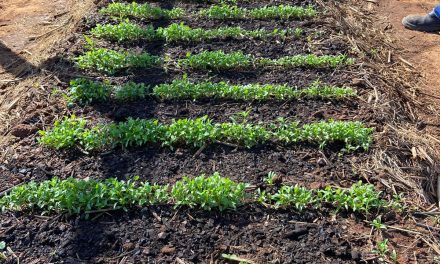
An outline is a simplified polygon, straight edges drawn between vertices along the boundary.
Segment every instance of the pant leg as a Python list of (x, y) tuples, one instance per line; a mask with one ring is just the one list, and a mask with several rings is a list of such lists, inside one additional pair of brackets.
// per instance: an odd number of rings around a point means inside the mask
[(432, 13), (439, 19), (440, 19), (440, 5), (439, 5), (435, 7)]

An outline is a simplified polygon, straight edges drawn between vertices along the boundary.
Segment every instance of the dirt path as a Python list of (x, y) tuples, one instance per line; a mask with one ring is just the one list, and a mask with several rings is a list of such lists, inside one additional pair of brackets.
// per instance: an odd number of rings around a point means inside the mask
[(19, 78), (20, 73), (16, 69), (19, 64), (27, 63), (29, 68), (36, 67), (42, 58), (41, 53), (47, 45), (41, 45), (45, 42), (47, 36), (46, 33), (53, 31), (58, 28), (63, 26), (65, 22), (69, 19), (69, 14), (70, 8), (66, 0), (57, 0), (53, 1), (45, 0), (18, 1), (14, 0), (4, 0), (0, 5), (0, 10), (2, 14), (0, 21), (0, 37), (1, 43), (0, 74), (8, 76), (9, 74), (10, 79)]
[(41, 88), (40, 75), (41, 70), (45, 71), (46, 75), (51, 75), (43, 65), (55, 55), (54, 48), (65, 43), (67, 35), (71, 33), (83, 16), (93, 5), (93, 0), (1, 0), (0, 5), (0, 119), (0, 143), (7, 139), (4, 137), (11, 128), (12, 119), (22, 118), (22, 110), (25, 99), (30, 96), (30, 92), (36, 87)]
[(420, 90), (420, 98), (429, 112), (420, 114), (429, 131), (435, 135), (440, 140), (440, 116), (438, 115), (440, 111), (440, 80), (439, 76), (440, 60), (440, 34), (433, 34), (417, 32), (405, 29), (401, 23), (402, 18), (410, 14), (425, 14), (431, 11), (436, 4), (440, 4), (440, 2), (431, 0), (386, 0), (380, 2), (380, 6), (379, 10), (383, 10), (382, 14), (388, 18), (391, 24), (391, 29), (399, 47), (404, 51), (401, 57), (408, 62), (413, 65), (416, 70), (421, 72), (422, 77), (418, 86)]

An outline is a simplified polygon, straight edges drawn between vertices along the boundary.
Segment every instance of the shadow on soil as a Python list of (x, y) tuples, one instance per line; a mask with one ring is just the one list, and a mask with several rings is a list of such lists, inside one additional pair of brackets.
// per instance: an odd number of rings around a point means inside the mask
[(30, 63), (24, 58), (18, 54), (13, 51), (0, 40), (0, 65), (3, 69), (5, 73), (10, 73), (16, 78), (25, 78), (39, 71), (39, 67), (36, 66)]

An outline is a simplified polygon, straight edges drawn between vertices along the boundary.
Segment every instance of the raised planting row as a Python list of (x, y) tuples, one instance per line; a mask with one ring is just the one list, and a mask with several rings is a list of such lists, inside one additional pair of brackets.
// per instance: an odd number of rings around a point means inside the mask
[(396, 207), (396, 201), (389, 202), (381, 198), (381, 193), (375, 191), (373, 185), (358, 182), (348, 189), (329, 187), (322, 189), (312, 190), (298, 186), (283, 186), (276, 190), (266, 192), (259, 189), (251, 191), (247, 188), (248, 184), (235, 182), (216, 173), (208, 177), (202, 176), (191, 178), (185, 177), (171, 186), (152, 184), (145, 182), (139, 182), (136, 176), (134, 180), (122, 181), (113, 178), (104, 180), (83, 180), (71, 178), (64, 180), (55, 177), (48, 181), (44, 181), (40, 183), (32, 182), (13, 188), (10, 193), (0, 199), (0, 209), (5, 210), (35, 210), (47, 213), (53, 212), (73, 214), (92, 213), (100, 210), (115, 209), (127, 210), (135, 206), (145, 206), (159, 204), (173, 204), (179, 206), (197, 207), (206, 210), (221, 210), (234, 209), (244, 203), (259, 203), (277, 208), (294, 208), (299, 211), (306, 209), (318, 209), (324, 206), (330, 206), (338, 210), (345, 210), (367, 214), (384, 208)]
[(144, 53), (138, 54), (132, 53), (125, 51), (117, 51), (109, 49), (103, 48), (93, 48), (81, 56), (80, 56), (75, 59), (77, 66), (81, 69), (88, 69), (96, 71), (110, 74), (114, 74), (119, 71), (126, 69), (144, 69), (156, 67), (160, 67), (163, 63), (163, 59), (157, 56), (152, 55), (148, 53)]
[(287, 56), (275, 59), (269, 58), (262, 58), (247, 54), (240, 51), (236, 52), (226, 53), (222, 51), (204, 51), (197, 54), (187, 54), (186, 58), (178, 60), (178, 64), (185, 68), (201, 70), (214, 70), (218, 71), (223, 70), (243, 70), (255, 68), (275, 67), (290, 68), (300, 67), (321, 68), (335, 68), (342, 65), (351, 65), (354, 61), (345, 55), (327, 55), (319, 56), (314, 54)]
[[(325, 55), (321, 56), (313, 54), (288, 56), (275, 59), (256, 57), (252, 55), (246, 54), (240, 51), (228, 53), (221, 51), (204, 51), (197, 54), (192, 54), (188, 53), (185, 58), (177, 59), (177, 66), (186, 69), (223, 71), (224, 70), (245, 70), (272, 67), (291, 68), (301, 67), (316, 68), (335, 68), (339, 66), (354, 64), (354, 60), (344, 55)], [(161, 57), (152, 55), (148, 53), (137, 54), (124, 51), (117, 51), (104, 48), (92, 48), (91, 50), (76, 58), (76, 63), (79, 68), (85, 70), (93, 70), (113, 74), (121, 70), (160, 67), (171, 67), (171, 62), (164, 66), (164, 61)]]
[(225, 82), (211, 83), (213, 82), (200, 82), (196, 83), (190, 82), (185, 76), (181, 79), (175, 79), (171, 83), (157, 85), (153, 87), (140, 83), (131, 82), (121, 85), (111, 85), (109, 81), (100, 82), (81, 78), (70, 81), (69, 100), (83, 104), (106, 101), (110, 99), (114, 99), (120, 101), (130, 101), (142, 99), (148, 96), (152, 96), (162, 99), (221, 99), (244, 100), (281, 100), (303, 98), (310, 98), (315, 99), (319, 98), (342, 99), (355, 96), (356, 92), (352, 88), (346, 87), (340, 87), (329, 85), (324, 85), (317, 81), (313, 82), (310, 87), (300, 89), (286, 85), (260, 84), (235, 85)]
[(286, 5), (270, 6), (249, 9), (240, 7), (233, 5), (219, 4), (221, 5), (212, 5), (211, 7), (202, 9), (197, 12), (191, 13), (180, 8), (166, 9), (152, 6), (148, 3), (140, 4), (134, 2), (130, 4), (122, 3), (112, 3), (100, 10), (100, 14), (108, 15), (120, 18), (136, 18), (156, 20), (159, 19), (175, 19), (189, 17), (193, 16), (193, 17), (224, 20), (229, 19), (259, 19), (263, 20), (276, 19), (290, 20), (291, 19), (306, 19), (315, 17), (317, 15), (317, 11), (311, 6), (306, 7)]
[(108, 24), (99, 24), (89, 32), (95, 37), (106, 39), (111, 41), (124, 42), (129, 42), (142, 40), (147, 41), (154, 41), (163, 40), (167, 42), (197, 42), (214, 39), (265, 39), (274, 37), (284, 39), (289, 37), (294, 38), (300, 38), (303, 34), (303, 30), (299, 28), (291, 29), (275, 29), (270, 31), (265, 29), (247, 30), (243, 29), (239, 26), (235, 27), (221, 27), (214, 29), (192, 28), (182, 23), (174, 23), (164, 28), (160, 27), (156, 29), (152, 26), (143, 27), (128, 21), (124, 21), (116, 25)]
[(72, 116), (56, 122), (52, 129), (47, 131), (40, 131), (40, 143), (53, 148), (59, 149), (80, 146), (87, 150), (92, 150), (120, 146), (126, 147), (135, 146), (142, 146), (148, 144), (161, 144), (165, 146), (188, 145), (186, 146), (201, 147), (210, 143), (225, 143), (242, 145), (248, 148), (271, 141), (283, 144), (290, 144), (302, 142), (317, 144), (322, 148), (331, 143), (345, 143), (345, 150), (350, 151), (361, 149), (367, 150), (372, 142), (373, 128), (367, 128), (361, 122), (327, 121), (302, 125), (297, 122), (287, 122), (280, 118), (277, 123), (267, 124), (249, 124), (244, 121), (240, 122), (235, 121), (228, 123), (213, 123), (209, 118), (205, 117), (194, 119), (183, 119), (175, 120), (169, 124), (161, 124), (156, 120), (130, 119), (125, 122), (97, 125), (91, 128), (87, 128), (87, 122), (83, 119)]

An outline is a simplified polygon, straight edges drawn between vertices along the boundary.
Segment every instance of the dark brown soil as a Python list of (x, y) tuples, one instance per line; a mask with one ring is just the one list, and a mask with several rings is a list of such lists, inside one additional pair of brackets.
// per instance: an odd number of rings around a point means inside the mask
[[(99, 216), (96, 220), (49, 218), (41, 218), (30, 216), (20, 216), (13, 218), (2, 215), (0, 229), (4, 231), (0, 238), (13, 248), (20, 249), (20, 260), (25, 264), (33, 260), (48, 263), (119, 263), (124, 257), (128, 263), (176, 263), (177, 257), (186, 263), (225, 263), (220, 254), (233, 254), (260, 263), (267, 263), (271, 261), (275, 263), (355, 263), (360, 260), (365, 250), (349, 242), (350, 236), (343, 232), (348, 228), (336, 222), (332, 223), (322, 219), (315, 212), (304, 212), (300, 213), (279, 211), (275, 212), (263, 208), (246, 206), (234, 212), (219, 213), (215, 212), (201, 212), (181, 209), (177, 211), (168, 207), (152, 207), (125, 213), (114, 212), (110, 215)], [(345, 219), (344, 222), (354, 224), (355, 220)]]
[[(217, 122), (229, 121), (232, 116), (241, 111), (250, 111), (248, 121), (270, 123), (281, 117), (306, 123), (329, 119), (344, 120), (360, 120), (380, 132), (385, 121), (374, 115), (370, 105), (360, 98), (340, 101), (308, 99), (278, 102), (256, 102), (207, 100), (201, 101), (158, 101), (153, 98), (122, 104), (109, 102), (87, 106), (68, 107), (62, 96), (72, 78), (84, 76), (120, 83), (132, 80), (152, 85), (172, 80), (183, 75), (183, 70), (171, 65), (168, 71), (158, 69), (118, 73), (117, 77), (108, 77), (98, 73), (78, 71), (68, 59), (85, 52), (82, 35), (98, 22), (116, 22), (96, 14), (96, 10), (92, 10), (80, 27), (58, 50), (58, 55), (46, 63), (45, 68), (56, 73), (56, 79), (47, 79), (41, 86), (44, 91), (32, 91), (35, 95), (23, 110), (25, 114), (9, 133), (18, 137), (9, 144), (16, 146), (13, 152), (1, 154), (4, 161), (0, 166), (0, 192), (20, 183), (32, 180), (45, 180), (53, 177), (102, 178), (116, 177), (124, 180), (138, 174), (142, 180), (165, 184), (172, 183), (186, 175), (192, 176), (217, 172), (234, 180), (260, 185), (263, 177), (272, 171), (281, 176), (283, 183), (290, 185), (299, 184), (313, 189), (328, 185), (347, 187), (360, 180), (373, 183), (388, 195), (392, 191), (383, 187), (375, 173), (368, 180), (360, 177), (355, 166), (368, 158), (368, 151), (345, 154), (341, 153), (341, 145), (336, 144), (322, 150), (316, 146), (308, 144), (281, 147), (269, 144), (249, 149), (218, 144), (209, 146), (196, 156), (197, 149), (185, 148), (170, 149), (157, 146), (146, 146), (142, 148), (116, 149), (106, 153), (86, 154), (77, 149), (62, 151), (50, 150), (38, 145), (36, 129), (48, 129), (56, 119), (69, 114), (86, 117), (93, 123), (125, 120), (129, 117), (152, 118), (165, 122), (180, 118), (194, 118), (206, 115)], [(42, 217), (31, 213), (0, 213), (0, 241), (5, 241), (23, 263), (223, 263), (222, 253), (234, 254), (257, 263), (352, 263), (377, 260), (371, 254), (372, 244), (369, 225), (362, 216), (346, 215), (333, 218), (328, 212), (324, 216), (317, 212), (275, 211), (248, 204), (233, 212), (203, 212), (184, 208), (174, 209), (167, 206), (150, 207), (126, 212), (109, 212), (91, 215), (92, 220), (59, 216)], [(329, 54), (350, 53), (350, 48), (337, 37), (338, 32), (332, 23), (330, 13), (311, 21), (251, 21), (220, 22), (191, 18), (183, 19), (189, 26), (206, 28), (223, 25), (238, 25), (244, 28), (281, 28), (302, 26), (311, 38), (279, 40), (217, 40), (192, 44), (176, 43), (172, 44), (143, 42), (121, 45), (98, 40), (99, 45), (111, 48), (127, 48), (135, 52), (145, 51), (160, 55), (167, 55), (174, 59), (191, 52), (206, 50), (242, 51), (257, 56), (276, 58), (289, 55), (310, 53)], [(312, 69), (271, 69), (240, 72), (189, 72), (188, 77), (192, 80), (227, 80), (233, 83), (278, 83), (304, 87), (318, 79), (325, 83), (354, 86), (362, 97), (369, 90), (357, 82), (359, 65), (334, 70)], [(314, 1), (285, 1), (277, 0), (239, 3), (248, 7), (279, 3), (307, 5)], [(167, 7), (183, 7), (192, 11), (208, 5), (171, 1), (155, 3)], [(427, 261), (428, 257), (423, 251), (417, 257), (419, 262)], [(174, 21), (156, 21), (155, 25), (164, 26)], [(401, 241), (408, 240), (407, 234), (399, 234)], [(17, 258), (12, 258), (6, 263), (15, 263)], [(137, 21), (147, 26), (148, 21)], [(97, 5), (102, 6), (108, 2), (103, 1)], [(398, 221), (391, 216), (392, 223)]]
[[(76, 150), (63, 152), (48, 150), (38, 145), (35, 134), (20, 142), (21, 148), (16, 150), (16, 155), (9, 157), (7, 169), (21, 177), (42, 180), (53, 176), (68, 177), (111, 177), (124, 178), (138, 175), (143, 179), (163, 183), (172, 182), (184, 175), (194, 175), (217, 171), (236, 180), (258, 183), (271, 170), (285, 177), (287, 182), (309, 184), (319, 182), (330, 184), (337, 182), (347, 186), (359, 180), (350, 164), (364, 159), (369, 154), (360, 152), (349, 155), (340, 155), (341, 146), (332, 146), (321, 152), (316, 146), (304, 145), (277, 147), (268, 145), (248, 150), (219, 145), (209, 147), (197, 157), (192, 157), (197, 150), (191, 149), (172, 150), (156, 146), (125, 150), (117, 149), (103, 156), (98, 154), (86, 155)], [(78, 116), (85, 116), (93, 122), (123, 121), (129, 118), (154, 118), (164, 122), (180, 118), (194, 118), (207, 115), (216, 122), (226, 122), (238, 112), (249, 111), (248, 122), (274, 122), (280, 117), (305, 123), (329, 119), (344, 120), (360, 120), (380, 131), (381, 121), (370, 113), (369, 105), (358, 99), (334, 101), (305, 99), (280, 102), (275, 101), (251, 102), (223, 100), (181, 101), (158, 101), (152, 98), (130, 103), (107, 102), (90, 106), (75, 106), (67, 110), (62, 96), (53, 95), (44, 101), (29, 105), (21, 125), (43, 128), (50, 125), (57, 116), (74, 113)], [(224, 24), (236, 25), (246, 28), (269, 28), (304, 27), (311, 40), (305, 36), (299, 39), (275, 40), (216, 40), (199, 43), (174, 43), (170, 44), (141, 42), (125, 46), (136, 53), (142, 50), (161, 55), (166, 54), (172, 58), (182, 57), (188, 52), (198, 52), (204, 50), (242, 51), (253, 55), (274, 58), (289, 55), (309, 53), (316, 49), (317, 54), (333, 54), (348, 53), (348, 47), (337, 38), (332, 37), (337, 33), (331, 26), (327, 26), (327, 16), (315, 20), (279, 22), (275, 21), (231, 21)], [(308, 86), (315, 80), (338, 85), (349, 85), (357, 77), (350, 68), (345, 67), (337, 70), (313, 69), (275, 69), (221, 72), (192, 72), (187, 76), (192, 80), (197, 81), (209, 79), (213, 81), (227, 80), (233, 83), (275, 83), (303, 87)], [(183, 71), (170, 65), (169, 71), (145, 70), (126, 73), (122, 72), (116, 77), (105, 77), (116, 84), (131, 80), (153, 85), (182, 77)], [(60, 72), (58, 78), (63, 82), (58, 84), (59, 89), (67, 89), (69, 80), (85, 74), (80, 72), (64, 57), (56, 58), (50, 67)], [(78, 34), (69, 39), (70, 45), (60, 48), (60, 53), (73, 57), (85, 51), (83, 38)], [(96, 24), (113, 20), (92, 12), (80, 30), (85, 33)], [(204, 19), (186, 18), (185, 23), (195, 27), (208, 27), (218, 26), (218, 22)], [(194, 11), (207, 4), (177, 3), (174, 5)], [(120, 47), (112, 42), (100, 41), (100, 45), (112, 48)], [(90, 76), (102, 79), (102, 74), (88, 72)], [(165, 25), (174, 21), (155, 21), (156, 24)], [(361, 96), (366, 88), (355, 86)], [(257, 6), (247, 2), (244, 6)], [(137, 21), (146, 25), (149, 21)]]

